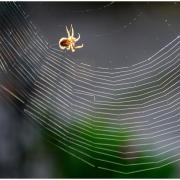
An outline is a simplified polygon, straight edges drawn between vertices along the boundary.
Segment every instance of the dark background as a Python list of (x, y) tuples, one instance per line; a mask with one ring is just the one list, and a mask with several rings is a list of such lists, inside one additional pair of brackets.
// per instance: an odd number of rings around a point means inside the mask
[(180, 3), (172, 2), (34, 2), (24, 3), (25, 10), (37, 28), (52, 47), (58, 49), (58, 40), (62, 37), (66, 37), (65, 25), (69, 26), (73, 23), (75, 33), (81, 33), (81, 37), (79, 44), (84, 43), (84, 48), (77, 51), (73, 54), (68, 52), (68, 55), (75, 59), (76, 62), (81, 62), (95, 66), (114, 67), (128, 66), (142, 61), (151, 56), (160, 49), (179, 35), (180, 25), (179, 21), (180, 17)]

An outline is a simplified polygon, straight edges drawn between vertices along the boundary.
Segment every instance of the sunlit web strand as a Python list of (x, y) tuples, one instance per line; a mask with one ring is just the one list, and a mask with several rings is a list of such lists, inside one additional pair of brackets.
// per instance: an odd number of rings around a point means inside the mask
[(110, 2), (105, 5), (98, 8), (89, 9), (81, 10), (71, 11), (74, 13), (87, 13), (97, 11), (102, 10), (111, 6), (116, 2), (111, 1), (113, 2)]
[[(177, 63), (176, 59), (179, 57), (179, 54), (175, 54), (175, 52), (178, 52), (179, 48), (177, 50), (172, 53), (173, 54), (167, 55), (169, 56), (162, 60), (166, 60), (164, 59), (168, 60), (172, 55), (176, 56), (174, 58), (169, 61), (162, 63), (162, 65), (158, 67), (153, 69), (154, 70), (147, 71), (147, 69), (143, 70), (146, 73), (140, 73), (142, 70), (135, 72), (137, 73), (135, 74), (139, 73), (139, 75), (131, 74), (125, 74), (126, 76), (130, 76), (128, 78), (124, 78), (118, 79), (119, 78), (124, 76), (124, 75), (114, 76), (101, 76), (101, 78), (98, 77), (98, 73), (95, 73), (90, 75), (80, 69), (79, 71), (78, 68), (78, 67), (71, 65), (71, 68), (64, 64), (65, 62), (64, 60), (63, 63), (60, 63), (64, 66), (61, 68), (67, 68), (66, 70), (73, 74), (73, 75), (78, 76), (72, 72), (78, 72), (78, 75), (85, 75), (87, 77), (91, 77), (85, 80), (92, 81), (91, 78), (94, 79), (99, 83), (112, 86), (122, 85), (124, 83), (116, 84), (114, 83), (130, 79), (136, 78), (140, 79), (141, 76), (144, 77), (144, 75), (148, 75), (148, 73), (151, 73), (157, 71), (155, 70), (159, 70), (164, 66), (171, 63), (171, 62), (176, 61), (173, 63)], [(59, 60), (55, 60), (59, 57), (53, 56), (51, 57), (49, 57), (53, 60), (57, 61)], [(160, 64), (159, 63), (154, 65), (152, 66), (154, 67), (156, 65)], [(148, 76), (148, 78), (154, 77), (152, 76)], [(128, 82), (127, 85), (128, 83), (130, 84), (132, 82)], [(167, 68), (163, 70), (165, 70), (169, 67), (165, 67)], [(106, 82), (102, 82), (102, 81), (108, 81)], [(85, 77), (80, 77), (83, 78), (85, 79)], [(159, 75), (161, 72), (160, 70)], [(113, 80), (113, 84), (111, 82), (112, 82)], [(101, 81), (98, 80), (103, 80)], [(106, 83), (108, 82), (109, 82), (110, 83)], [(109, 81), (108, 79), (109, 77)]]
[[(69, 72), (69, 74), (71, 74), (74, 76), (72, 77), (82, 78), (89, 81), (94, 82), (95, 82), (95, 81), (93, 81), (90, 79), (84, 78), (80, 76), (79, 77), (79, 72), (77, 73), (78, 75), (77, 75), (74, 73), (71, 72), (78, 72), (76, 71), (71, 68), (70, 70), (68, 69), (64, 69), (65, 70)], [(153, 77), (149, 76), (151, 77), (148, 76), (148, 78), (144, 79), (141, 80), (141, 79), (135, 82), (132, 83), (135, 83), (140, 82), (144, 80), (149, 79), (156, 76), (161, 74), (163, 71), (162, 72), (160, 71), (159, 73), (152, 76)], [(126, 88), (116, 89), (107, 88), (105, 89), (113, 90), (115, 91), (125, 89), (129, 89), (130, 87)], [(91, 83), (84, 82), (86, 83), (86, 84), (94, 86), (95, 88), (99, 88), (103, 87), (104, 88), (103, 86), (95, 86)], [(119, 85), (124, 85), (122, 84), (110, 84), (106, 83), (107, 85), (117, 87)], [(166, 75), (167, 74), (163, 75), (160, 79), (155, 80), (154, 83), (159, 81), (165, 77)], [(96, 83), (97, 84), (105, 84), (103, 83), (102, 83), (98, 81), (97, 80)], [(178, 64), (179, 59), (176, 63), (176, 61), (171, 65), (177, 64)], [(143, 85), (148, 85), (148, 83), (144, 84), (140, 84), (139, 87)], [(169, 69), (167, 68), (171, 68), (167, 66), (164, 70)], [(62, 70), (59, 72), (62, 74), (64, 74)], [(133, 86), (130, 88), (138, 87), (139, 86), (135, 86), (133, 87)], [(126, 93), (120, 93), (120, 95), (121, 95)], [(51, 65), (51, 63), (47, 63), (49, 64), (50, 67)], [(125, 83), (123, 84), (127, 84), (129, 83)], [(71, 75), (66, 74), (69, 76)], [(150, 81), (149, 85), (151, 83)], [(96, 90), (95, 93), (97, 93)], [(108, 94), (111, 95), (111, 94), (112, 93)], [(116, 96), (118, 95), (117, 93)], [(54, 58), (53, 60), (55, 60)], [(63, 70), (63, 66), (62, 68)], [(58, 67), (58, 64), (57, 65)]]
[[(171, 108), (173, 107), (172, 105)], [(176, 105), (176, 104), (175, 103), (175, 105)]]
[(132, 173), (133, 173), (133, 172), (132, 171)]
[[(6, 10), (8, 9), (5, 14), (2, 14), (1, 20), (0, 22), (2, 27), (1, 32), (3, 35), (3, 41), (1, 36), (1, 43), (3, 51), (2, 54), (3, 54), (3, 58), (6, 62), (4, 65), (9, 72), (14, 76), (12, 77), (24, 79), (24, 83), (25, 82), (29, 84), (30, 82), (35, 80), (35, 77), (37, 73), (37, 71), (41, 65), (42, 61), (41, 53), (46, 50), (47, 46), (46, 47), (44, 43), (42, 46), (42, 42), (38, 41), (38, 37), (34, 31), (33, 27), (30, 26), (24, 18), (22, 18), (22, 15), (15, 4), (11, 3), (1, 3), (0, 5), (1, 9), (5, 9)], [(26, 94), (27, 95), (26, 91), (21, 90)], [(7, 23), (8, 27), (4, 27)], [(13, 73), (15, 69), (16, 73)], [(19, 27), (20, 25), (21, 29), (17, 27)]]
[[(45, 75), (48, 76), (48, 75), (49, 74)], [(44, 78), (45, 78), (45, 77), (44, 76)], [(166, 85), (166, 84), (165, 83), (165, 85)], [(165, 88), (165, 90), (166, 90), (166, 89)], [(137, 105), (137, 104), (136, 103), (136, 105)], [(139, 103), (139, 105), (140, 105), (140, 104)], [(144, 104), (143, 103), (143, 105), (144, 105)]]

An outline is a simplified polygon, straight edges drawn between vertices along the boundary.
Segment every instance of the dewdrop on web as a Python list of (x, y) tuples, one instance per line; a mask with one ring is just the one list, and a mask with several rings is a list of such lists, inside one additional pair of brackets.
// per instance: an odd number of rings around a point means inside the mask
[(76, 42), (79, 41), (80, 37), (80, 35), (78, 32), (78, 37), (76, 37), (78, 38), (74, 37), (74, 30), (72, 25), (72, 23), (69, 31), (66, 25), (66, 30), (68, 37), (62, 37), (59, 41), (59, 45), (60, 49), (65, 50), (66, 48), (69, 52), (70, 49), (72, 52), (75, 52), (75, 50), (83, 47), (83, 44), (78, 46), (76, 46)]

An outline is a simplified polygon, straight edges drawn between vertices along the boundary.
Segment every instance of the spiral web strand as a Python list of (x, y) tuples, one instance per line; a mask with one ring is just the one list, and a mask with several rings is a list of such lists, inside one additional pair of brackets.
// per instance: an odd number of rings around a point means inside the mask
[[(57, 141), (56, 145), (61, 149), (91, 166), (106, 170), (123, 174), (128, 174), (146, 171), (152, 169), (156, 169), (169, 164), (179, 161), (180, 138), (179, 131), (180, 124), (179, 120), (180, 114), (179, 76), (180, 67), (179, 58), (180, 38), (179, 36), (151, 57), (141, 62), (128, 67), (118, 68), (114, 68), (92, 67), (83, 63), (77, 65), (74, 61), (63, 56), (61, 52), (48, 46), (48, 43), (41, 37), (36, 28), (18, 3), (0, 3), (0, 21), (1, 25), (0, 42), (1, 46), (0, 65), (1, 73), (4, 77), (8, 72), (22, 88), (15, 94), (10, 90), (5, 82), (1, 82), (1, 89), (9, 93), (17, 99), (26, 104), (24, 111), (25, 115), (47, 129)], [(28, 86), (33, 85), (33, 89), (32, 94), (28, 92), (24, 84)], [(23, 101), (28, 98), (29, 102)], [(148, 155), (144, 154), (148, 151)], [(141, 160), (146, 159), (146, 162)]]

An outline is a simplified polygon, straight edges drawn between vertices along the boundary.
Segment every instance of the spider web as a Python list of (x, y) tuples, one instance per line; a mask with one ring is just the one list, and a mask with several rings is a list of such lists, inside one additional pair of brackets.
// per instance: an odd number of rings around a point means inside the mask
[(111, 1), (113, 2), (109, 2), (105, 5), (98, 8), (95, 8), (87, 9), (72, 11), (75, 13), (87, 13), (97, 11), (102, 10), (108, 7), (109, 7), (115, 3), (116, 2)]
[[(24, 113), (28, 120), (32, 120), (48, 130), (50, 136), (60, 149), (79, 159), (90, 166), (105, 170), (127, 175), (135, 173), (159, 168), (175, 162), (179, 161), (179, 136), (180, 99), (179, 90), (179, 75), (180, 67), (179, 58), (180, 38), (179, 36), (169, 43), (156, 53), (147, 59), (129, 67), (115, 68), (93, 67), (84, 63), (78, 64), (72, 59), (65, 57), (59, 50), (51, 48), (48, 44), (41, 36), (29, 18), (18, 3), (0, 3), (0, 23), (3, 28), (0, 33), (1, 51), (0, 65), (1, 75), (6, 78), (0, 82), (2, 92), (8, 93), (25, 105)], [(14, 83), (17, 90), (12, 90), (8, 84)], [(33, 84), (33, 88), (30, 93), (29, 89)]]

